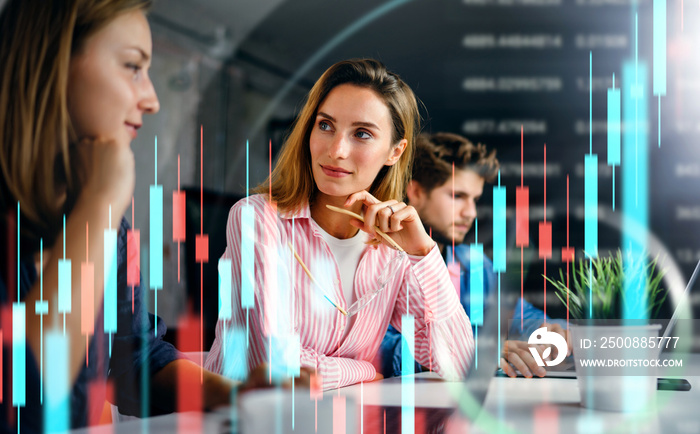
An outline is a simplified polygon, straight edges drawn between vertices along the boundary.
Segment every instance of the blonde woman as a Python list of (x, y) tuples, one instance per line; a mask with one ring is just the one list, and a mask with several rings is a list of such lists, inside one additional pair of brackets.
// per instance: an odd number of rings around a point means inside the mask
[[(248, 369), (264, 362), (279, 363), (282, 356), (291, 365), (298, 363), (319, 373), (324, 390), (381, 378), (371, 363), (389, 323), (401, 330), (403, 315), (410, 314), (414, 317), (415, 358), (444, 376), (464, 377), (474, 349), (470, 322), (460, 304), (435, 242), (428, 236), (414, 208), (401, 202), (407, 184), (419, 117), (416, 100), (409, 86), (375, 60), (349, 60), (332, 65), (314, 85), (283, 148), (269, 180), (258, 188), (259, 193), (236, 204), (229, 214), (225, 260), (231, 260), (233, 292), (230, 319), (223, 317), (217, 325), (215, 340), (205, 366), (218, 373), (234, 368), (225, 353), (245, 352)], [(297, 339), (299, 360), (289, 360), (290, 351), (276, 351), (279, 340)], [(247, 330), (247, 348), (228, 344), (234, 330)], [(254, 289), (254, 302), (243, 309), (244, 288)], [(364, 222), (329, 208), (327, 204), (363, 215)], [(241, 268), (242, 261), (254, 261), (254, 270)], [(394, 241), (390, 242), (378, 235), (377, 227)], [(392, 245), (396, 244), (407, 253), (398, 253)], [(255, 231), (249, 230), (252, 219)]]
[[(10, 432), (19, 423), (21, 433), (45, 432), (40, 381), (47, 383), (54, 376), (68, 377), (71, 427), (77, 428), (98, 420), (105, 401), (105, 383), (110, 381), (115, 390), (114, 399), (122, 413), (139, 415), (142, 408), (158, 411), (174, 411), (177, 374), (192, 381), (189, 387), (200, 387), (200, 368), (185, 359), (170, 345), (161, 340), (166, 328), (161, 320), (154, 331), (154, 318), (141, 312), (141, 286), (134, 287), (134, 301), (126, 284), (127, 255), (127, 222), (121, 217), (130, 205), (134, 187), (134, 157), (129, 144), (136, 137), (144, 116), (157, 112), (160, 106), (148, 73), (152, 55), (151, 34), (145, 14), (150, 0), (9, 0), (0, 13), (0, 193), (0, 233), (3, 258), (0, 273), (0, 299), (4, 305), (2, 315), (8, 315), (10, 303), (21, 301), (26, 305), (26, 404), (12, 409), (10, 351), (3, 351), (4, 398), (0, 406), (0, 432)], [(35, 313), (36, 302), (41, 300), (41, 284), (43, 280), (43, 300), (48, 301), (48, 314), (44, 319), (44, 331), (62, 323), (58, 311), (58, 259), (71, 258), (72, 313), (65, 316), (65, 333), (69, 340), (67, 372), (58, 372), (50, 360), (53, 355), (41, 351), (41, 316)], [(110, 338), (103, 329), (103, 272), (104, 230), (110, 227), (118, 229), (117, 333)], [(205, 408), (228, 402), (233, 383), (213, 373), (203, 372)], [(81, 262), (94, 263), (94, 308), (81, 304)], [(150, 381), (151, 402), (141, 402), (140, 378)], [(80, 327), (83, 317), (95, 324), (88, 343)], [(20, 258), (16, 258), (18, 203), (20, 210)]]

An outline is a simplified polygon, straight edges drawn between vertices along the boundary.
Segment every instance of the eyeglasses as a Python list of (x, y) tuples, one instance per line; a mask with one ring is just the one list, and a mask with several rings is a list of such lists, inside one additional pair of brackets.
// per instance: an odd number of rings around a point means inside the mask
[(318, 283), (297, 253), (291, 243), (288, 244), (295, 258), (300, 264), (309, 278), (324, 298), (328, 301), (345, 316), (348, 317), (355, 315), (371, 302), (375, 297), (385, 289), (393, 273), (407, 255), (404, 251), (398, 251), (388, 263), (384, 266), (382, 271), (377, 280), (376, 288), (367, 292), (354, 303), (350, 307), (346, 312), (338, 303), (334, 302), (326, 290)]
[[(302, 266), (307, 275), (314, 284), (321, 292), (323, 296), (341, 312), (344, 316), (349, 317), (355, 315), (378, 295), (386, 286), (389, 280), (391, 271), (402, 261), (406, 254), (402, 247), (386, 234), (377, 227), (375, 231), (394, 247), (398, 252), (385, 267), (377, 282), (377, 289), (367, 292), (346, 311), (330, 298), (328, 293), (318, 283), (313, 277), (308, 269), (296, 252), (290, 242), (288, 244), (297, 260)], [(364, 222), (364, 218), (360, 215), (348, 210), (327, 204), (326, 207), (333, 211), (350, 216)]]
[(380, 293), (385, 289), (393, 273), (398, 267), (405, 257), (406, 253), (402, 251), (398, 251), (384, 268), (377, 280), (377, 285), (376, 289), (367, 292), (354, 303), (352, 305), (348, 310), (346, 316), (350, 317), (356, 314), (367, 305)]

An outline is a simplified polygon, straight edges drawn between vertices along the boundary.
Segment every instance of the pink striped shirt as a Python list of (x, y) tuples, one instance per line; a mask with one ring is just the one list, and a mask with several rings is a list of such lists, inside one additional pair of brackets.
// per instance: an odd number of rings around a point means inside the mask
[[(436, 245), (426, 257), (406, 256), (390, 272), (387, 287), (357, 314), (349, 334), (343, 339), (344, 328), (349, 321), (317, 289), (291, 254), (290, 243), (332, 300), (347, 310), (350, 304), (344, 298), (337, 264), (315, 221), (311, 219), (308, 204), (295, 215), (288, 212), (278, 212), (261, 194), (247, 198), (255, 214), (254, 251), (246, 254), (255, 254), (255, 306), (247, 313), (241, 306), (241, 215), (247, 199), (240, 201), (231, 208), (227, 225), (227, 249), (222, 257), (232, 261), (232, 320), (218, 320), (215, 339), (204, 368), (222, 373), (224, 329), (230, 327), (249, 328), (249, 345), (247, 359), (249, 369), (269, 360), (268, 348), (270, 335), (299, 334), (301, 366), (317, 370), (322, 377), (324, 390), (374, 379), (376, 371), (372, 361), (390, 323), (400, 331), (402, 316), (408, 313), (415, 318), (415, 359), (444, 377), (454, 379), (465, 377), (474, 352), (474, 342), (470, 322), (456, 295), (445, 265)], [(383, 245), (377, 247), (367, 246), (356, 269), (354, 290), (356, 299), (378, 287), (378, 279), (397, 252)]]

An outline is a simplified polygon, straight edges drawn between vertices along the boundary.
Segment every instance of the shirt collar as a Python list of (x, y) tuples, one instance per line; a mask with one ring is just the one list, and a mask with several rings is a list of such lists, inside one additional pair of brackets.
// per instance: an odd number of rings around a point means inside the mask
[(291, 210), (285, 211), (280, 211), (279, 214), (280, 218), (289, 220), (290, 219), (298, 219), (302, 218), (309, 219), (310, 217), (310, 207), (308, 202), (303, 205), (295, 212)]
[[(455, 247), (455, 252), (456, 260), (464, 265), (465, 264), (469, 264), (470, 260), (469, 253), (469, 245), (465, 244), (456, 244)], [(452, 245), (446, 247), (446, 263), (450, 262), (452, 258)]]

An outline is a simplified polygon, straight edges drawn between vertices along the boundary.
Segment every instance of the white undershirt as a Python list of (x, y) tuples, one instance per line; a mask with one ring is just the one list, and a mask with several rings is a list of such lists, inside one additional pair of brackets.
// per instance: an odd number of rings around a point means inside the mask
[[(339, 239), (332, 236), (322, 229), (319, 224), (320, 234), (327, 243), (331, 251), (337, 262), (340, 274), (342, 292), (346, 302), (345, 305), (348, 309), (356, 300), (354, 294), (354, 277), (362, 254), (366, 246), (365, 242), (367, 238), (367, 234), (360, 230), (355, 236), (347, 239)], [(344, 331), (343, 339), (347, 336), (353, 322), (349, 322)]]

